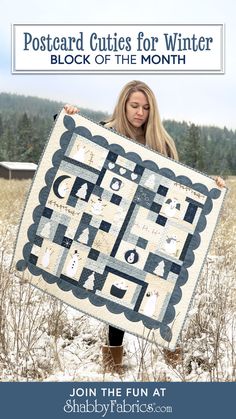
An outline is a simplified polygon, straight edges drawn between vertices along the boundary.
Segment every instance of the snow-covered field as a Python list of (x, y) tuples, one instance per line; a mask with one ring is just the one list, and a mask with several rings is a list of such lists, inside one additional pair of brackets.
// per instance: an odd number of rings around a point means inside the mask
[(236, 317), (235, 246), (236, 214), (234, 209), (236, 202), (236, 179), (230, 177), (226, 182), (230, 190), (225, 203), (220, 222), (215, 235), (200, 279), (196, 291), (192, 306), (180, 338), (178, 350), (173, 354), (165, 351), (159, 346), (147, 342), (126, 332), (124, 340), (124, 366), (121, 372), (110, 373), (105, 370), (102, 363), (101, 348), (106, 339), (107, 325), (87, 316), (34, 288), (23, 280), (18, 279), (10, 269), (10, 263), (21, 212), (30, 183), (26, 181), (0, 181), (1, 200), (0, 219), (0, 350), (0, 381), (236, 381)]

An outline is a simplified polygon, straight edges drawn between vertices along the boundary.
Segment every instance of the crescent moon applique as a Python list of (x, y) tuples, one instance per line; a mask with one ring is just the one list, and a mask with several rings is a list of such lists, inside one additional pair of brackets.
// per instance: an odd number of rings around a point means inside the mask
[(72, 178), (71, 177), (67, 175), (61, 175), (63, 176), (59, 176), (55, 181), (53, 185), (53, 191), (56, 196), (61, 199), (65, 198), (65, 197), (69, 191), (68, 179)]

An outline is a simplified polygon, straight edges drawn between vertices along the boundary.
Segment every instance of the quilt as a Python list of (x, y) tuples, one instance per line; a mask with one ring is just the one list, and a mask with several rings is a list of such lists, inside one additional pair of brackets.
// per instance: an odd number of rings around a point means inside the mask
[(35, 286), (79, 310), (102, 321), (170, 349), (174, 350), (194, 295), (194, 291), (205, 260), (227, 188), (219, 189), (212, 178), (160, 154), (92, 121), (80, 114), (70, 116), (61, 110), (44, 150), (26, 202), (17, 238), (13, 263), (18, 275), (23, 276)]

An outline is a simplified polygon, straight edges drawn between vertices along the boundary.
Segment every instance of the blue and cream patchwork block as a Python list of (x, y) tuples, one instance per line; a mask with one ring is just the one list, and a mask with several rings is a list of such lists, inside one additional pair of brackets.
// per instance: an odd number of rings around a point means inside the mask
[(26, 205), (17, 240), (14, 260), (17, 270), (26, 276), (36, 286), (78, 309), (107, 323), (168, 347), (174, 349), (186, 316), (217, 220), (226, 190), (220, 190), (211, 178), (163, 156), (137, 143), (99, 125), (78, 114), (72, 117), (62, 111), (57, 120), (39, 165)]

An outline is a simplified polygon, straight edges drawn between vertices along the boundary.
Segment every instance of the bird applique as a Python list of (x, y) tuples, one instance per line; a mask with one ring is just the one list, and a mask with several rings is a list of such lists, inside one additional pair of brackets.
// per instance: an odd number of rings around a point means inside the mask
[(170, 218), (175, 216), (180, 209), (180, 205), (179, 201), (175, 198), (171, 199), (172, 198), (168, 198), (165, 202), (166, 206), (165, 209), (165, 215)]
[(173, 237), (167, 237), (164, 244), (164, 248), (166, 253), (170, 254), (175, 255), (177, 250), (177, 239), (176, 235), (171, 236)]

